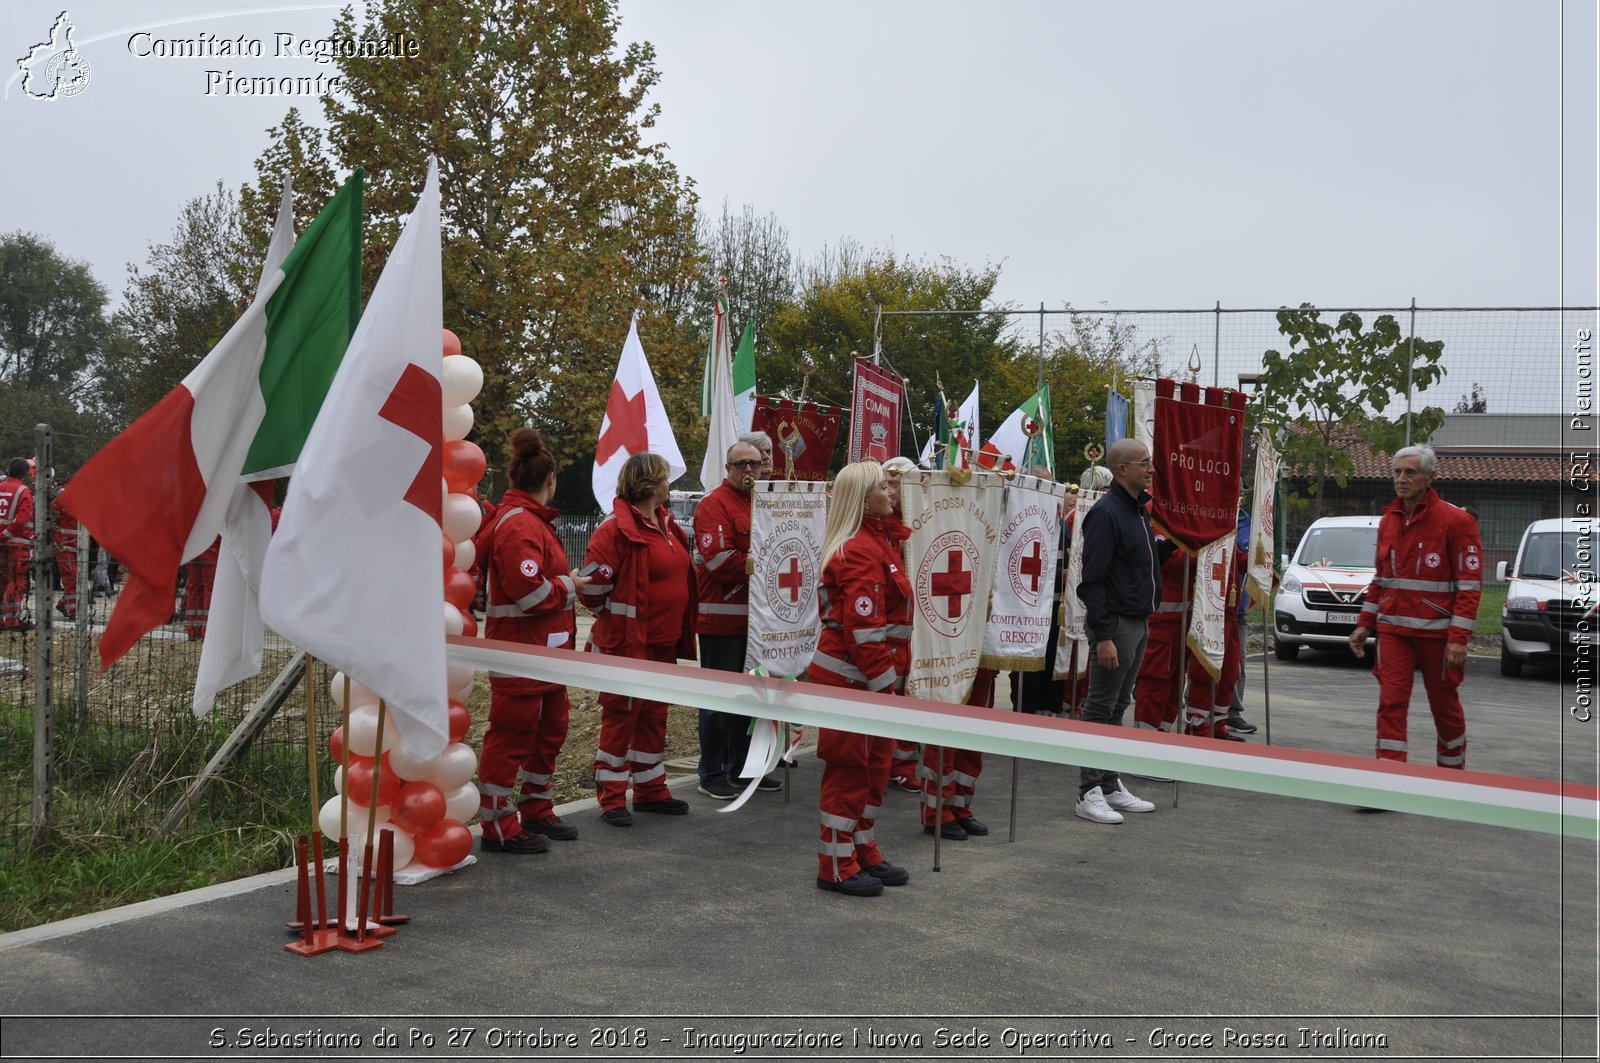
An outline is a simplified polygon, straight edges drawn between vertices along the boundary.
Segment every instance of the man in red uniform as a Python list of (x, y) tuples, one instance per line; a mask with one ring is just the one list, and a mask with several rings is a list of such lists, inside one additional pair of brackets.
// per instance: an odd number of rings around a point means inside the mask
[(56, 562), (63, 594), (56, 604), (56, 608), (66, 619), (75, 619), (77, 613), (78, 557), (77, 553), (79, 526), (78, 520), (59, 505), (60, 489), (58, 486), (51, 503), (52, 535)]
[(1462, 510), (1442, 500), (1432, 487), (1436, 458), (1430, 446), (1410, 446), (1395, 452), (1392, 468), (1396, 499), (1386, 507), (1379, 525), (1375, 577), (1367, 591), (1360, 618), (1349, 640), (1354, 655), (1362, 659), (1369, 631), (1377, 627), (1379, 656), (1375, 672), (1380, 683), (1376, 756), (1381, 759), (1407, 761), (1407, 715), (1415, 671), (1420, 667), (1437, 733), (1436, 762), (1441, 767), (1464, 768), (1467, 748), (1466, 724), (1458, 689), (1463, 677), (1469, 639), (1475, 623), (1481, 590), (1482, 550), (1476, 522)]
[(220, 549), (220, 536), (205, 550), (185, 564), (185, 585), (182, 608), (182, 613), (187, 639), (191, 641), (203, 640), (207, 629), (210, 603)]
[(7, 475), (0, 483), (0, 630), (23, 630), (31, 626), (25, 622), (23, 606), (28, 590), (30, 561), (33, 541), (34, 509), (32, 491), (26, 482), (29, 473), (28, 460), (17, 457), (10, 462)]
[[(1179, 666), (1188, 627), (1188, 598), (1193, 579), (1193, 564), (1182, 550), (1176, 550), (1162, 565), (1159, 603), (1148, 619), (1148, 641), (1138, 672), (1134, 706), (1136, 727), (1172, 731), (1176, 729), (1182, 688), (1182, 677)], [(1157, 534), (1157, 543), (1165, 541), (1164, 536)]]
[[(749, 576), (747, 566), (751, 527), (751, 493), (764, 462), (759, 448), (750, 442), (737, 442), (726, 451), (726, 479), (700, 501), (694, 512), (694, 562), (698, 594), (696, 626), (702, 667), (743, 673), (747, 648)], [(746, 761), (750, 741), (748, 717), (701, 708), (698, 717), (698, 735), (701, 748), (698, 791), (717, 800), (732, 800), (742, 791), (734, 782)], [(777, 779), (762, 779), (761, 789), (782, 789)]]

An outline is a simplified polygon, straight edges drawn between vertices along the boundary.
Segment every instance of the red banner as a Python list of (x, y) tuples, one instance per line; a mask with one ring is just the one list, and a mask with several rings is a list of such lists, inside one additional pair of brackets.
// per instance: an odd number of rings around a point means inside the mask
[(1222, 388), (1201, 388), (1196, 384), (1160, 378), (1156, 383), (1153, 449), (1152, 519), (1175, 541), (1192, 553), (1237, 529), (1243, 458), (1245, 395), (1240, 391)]
[(774, 479), (823, 481), (827, 479), (839, 427), (839, 408), (811, 403), (799, 403), (769, 396), (756, 395), (751, 430), (766, 432), (773, 440)]
[(875, 365), (867, 358), (856, 355), (851, 426), (846, 456), (846, 462), (869, 460), (882, 462), (900, 454), (900, 408), (903, 390), (901, 381), (893, 372)]

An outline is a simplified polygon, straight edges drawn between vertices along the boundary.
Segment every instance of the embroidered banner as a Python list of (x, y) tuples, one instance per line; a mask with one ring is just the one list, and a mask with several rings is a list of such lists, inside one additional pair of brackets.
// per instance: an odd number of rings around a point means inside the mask
[(1005, 488), (1003, 520), (995, 557), (989, 616), (985, 626), (980, 665), (985, 668), (1031, 671), (1042, 670), (1048, 645), (1049, 629), (1055, 607), (1055, 592), (1062, 503), (1066, 485), (1021, 475)]
[(1154, 454), (1154, 428), (1155, 380), (1142, 379), (1134, 381), (1134, 411), (1131, 432), (1132, 437), (1143, 444)]
[(1152, 496), (1151, 519), (1191, 555), (1224, 535), (1232, 535), (1236, 531), (1242, 470), (1245, 395), (1234, 389), (1202, 388), (1197, 385), (1162, 379), (1156, 381)]
[(818, 605), (819, 557), (825, 529), (827, 494), (825, 483), (804, 481), (760, 481), (752, 490), (751, 565), (746, 671), (762, 668), (766, 673), (781, 677), (803, 675), (816, 649), (820, 633)]
[(1000, 528), (998, 522), (1002, 480), (997, 474), (955, 470), (909, 474), (902, 479), (902, 508), (913, 535), (907, 543), (907, 572), (915, 597), (911, 668), (906, 693), (910, 696), (960, 705), (968, 697), (979, 663)]
[(1070, 543), (1053, 675), (1054, 680), (1065, 679), (1071, 674), (1075, 661), (1079, 672), (1087, 668), (1090, 650), (1086, 633), (1086, 609), (1078, 593), (1078, 587), (1082, 578), (1083, 550), (1082, 538), (1075, 530), (1081, 528), (1089, 511), (1103, 497), (1104, 492), (1080, 488), (1072, 519), (1073, 532)]
[(812, 403), (800, 403), (770, 396), (756, 395), (752, 431), (765, 431), (774, 441), (774, 477), (789, 480), (822, 481), (827, 479), (839, 428), (840, 408)]
[(1233, 578), (1232, 563), (1236, 535), (1235, 531), (1206, 545), (1196, 557), (1187, 642), (1195, 657), (1215, 680), (1220, 673), (1226, 651), (1225, 624), (1229, 581)]
[(1275, 581), (1275, 494), (1281, 459), (1271, 440), (1258, 433), (1251, 516), (1251, 530), (1248, 551), (1247, 577), (1252, 597), (1258, 602), (1266, 602), (1271, 598)]
[(900, 454), (900, 405), (903, 392), (901, 382), (895, 374), (872, 363), (870, 359), (856, 355), (850, 436), (845, 461), (871, 460), (882, 462)]

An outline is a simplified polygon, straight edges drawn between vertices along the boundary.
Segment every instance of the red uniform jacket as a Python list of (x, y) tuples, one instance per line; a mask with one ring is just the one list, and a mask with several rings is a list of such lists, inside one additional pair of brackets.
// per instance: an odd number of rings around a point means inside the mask
[(1475, 623), (1482, 585), (1482, 547), (1476, 521), (1461, 509), (1443, 500), (1430, 488), (1408, 518), (1398, 497), (1385, 508), (1379, 527), (1375, 578), (1367, 589), (1360, 622), (1364, 627), (1376, 627), (1376, 631), (1413, 637), (1446, 638), (1452, 643), (1467, 644)]
[(0, 547), (32, 550), (34, 530), (34, 508), (31, 488), (22, 480), (8, 476), (0, 480)]
[[(1161, 565), (1161, 580), (1158, 607), (1148, 617), (1150, 623), (1178, 623), (1186, 618), (1194, 577), (1194, 566), (1192, 560), (1186, 561), (1186, 554), (1181, 549), (1176, 551)], [(1158, 533), (1157, 542), (1165, 538)]]
[(76, 557), (79, 526), (78, 519), (61, 507), (59, 494), (51, 501), (51, 512), (54, 526), (52, 541), (58, 555), (71, 554)]
[[(647, 568), (648, 542), (646, 536), (663, 534), (645, 523), (631, 504), (619, 497), (614, 500), (612, 515), (597, 528), (589, 543), (585, 562), (600, 565), (579, 597), (582, 603), (597, 614), (586, 648), (606, 654), (644, 658), (650, 606), (648, 599), (650, 576)], [(677, 654), (682, 659), (695, 659), (694, 630), (694, 604), (697, 598), (693, 565), (688, 568), (689, 589)], [(689, 539), (665, 505), (657, 509), (657, 518), (688, 553)]]
[[(565, 552), (552, 524), (559, 511), (543, 505), (514, 487), (506, 492), (490, 526), (480, 534), (484, 550), (487, 592), (485, 637), (545, 647), (575, 649), (575, 611), (576, 591)], [(511, 693), (538, 693), (555, 688), (557, 684), (534, 680), (491, 675), (496, 688)]]
[(747, 567), (752, 515), (751, 494), (738, 492), (725, 481), (701, 500), (694, 512), (695, 551), (693, 555), (698, 590), (697, 633), (708, 635), (745, 636), (748, 626), (748, 596), (749, 578)]
[(905, 572), (902, 544), (911, 532), (899, 519), (864, 517), (860, 531), (827, 561), (819, 590), (819, 610), (823, 624), (818, 647), (807, 674), (811, 681), (872, 691), (903, 690), (910, 667), (913, 599), (910, 582)]

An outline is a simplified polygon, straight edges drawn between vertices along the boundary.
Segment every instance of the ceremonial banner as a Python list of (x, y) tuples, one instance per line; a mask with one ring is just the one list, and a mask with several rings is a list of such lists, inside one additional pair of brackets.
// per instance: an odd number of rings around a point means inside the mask
[(1105, 444), (1108, 452), (1114, 442), (1128, 436), (1127, 424), (1129, 405), (1128, 399), (1120, 394), (1113, 388), (1107, 390)]
[(1253, 503), (1251, 511), (1251, 531), (1248, 549), (1247, 577), (1252, 596), (1257, 600), (1265, 602), (1271, 597), (1275, 580), (1275, 494), (1280, 463), (1280, 457), (1273, 443), (1263, 435), (1258, 434)]
[(1086, 630), (1086, 609), (1077, 591), (1082, 578), (1083, 552), (1082, 536), (1075, 533), (1077, 529), (1082, 528), (1087, 514), (1104, 495), (1102, 491), (1080, 489), (1075, 506), (1065, 582), (1053, 675), (1054, 680), (1065, 679), (1071, 674), (1075, 660), (1080, 671), (1087, 668), (1089, 651)]
[(999, 532), (1002, 479), (996, 474), (958, 470), (907, 474), (902, 481), (903, 513), (913, 532), (906, 550), (906, 572), (915, 598), (911, 669), (906, 692), (910, 696), (955, 704), (965, 703), (979, 666)]
[(1228, 534), (1205, 546), (1196, 558), (1187, 643), (1198, 661), (1214, 679), (1219, 676), (1226, 651), (1226, 615), (1229, 581), (1235, 577), (1232, 568), (1236, 532), (1231, 530)]
[(803, 676), (817, 647), (820, 631), (818, 592), (820, 580), (820, 552), (824, 534), (828, 496), (825, 483), (800, 481), (759, 481), (752, 490), (751, 563), (746, 671), (762, 668), (767, 674), (780, 677)]
[(1245, 395), (1237, 390), (1216, 388), (1201, 389), (1197, 384), (1161, 379), (1156, 382), (1152, 496), (1151, 518), (1168, 536), (1192, 554), (1223, 536), (1232, 536), (1237, 527), (1242, 466)]
[(884, 462), (900, 453), (900, 407), (903, 391), (901, 382), (895, 374), (872, 363), (870, 359), (857, 355), (855, 359), (855, 370), (852, 403), (852, 421), (846, 456), (847, 463), (865, 460)]
[(1018, 476), (1005, 490), (1003, 520), (995, 558), (989, 615), (985, 628), (980, 665), (985, 668), (1034, 671), (1043, 669), (1051, 621), (1055, 611), (1055, 587), (1060, 534), (1060, 512), (1066, 485), (1028, 476)]
[(752, 431), (765, 431), (774, 441), (774, 476), (785, 480), (823, 481), (827, 479), (839, 427), (839, 408), (811, 403), (799, 403), (769, 396), (756, 395)]
[(1131, 429), (1132, 438), (1142, 443), (1154, 454), (1154, 428), (1155, 380), (1143, 379), (1134, 382), (1134, 402), (1133, 423)]

